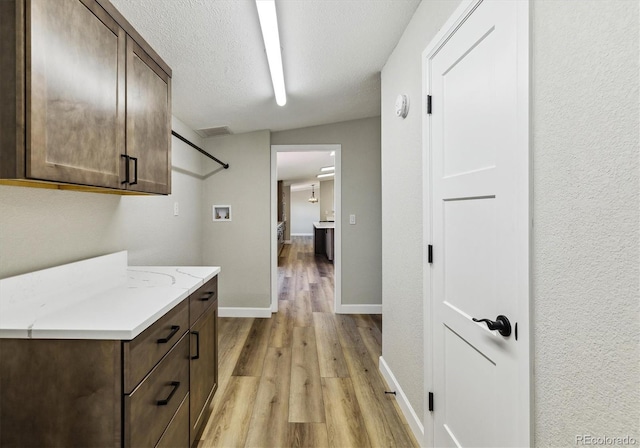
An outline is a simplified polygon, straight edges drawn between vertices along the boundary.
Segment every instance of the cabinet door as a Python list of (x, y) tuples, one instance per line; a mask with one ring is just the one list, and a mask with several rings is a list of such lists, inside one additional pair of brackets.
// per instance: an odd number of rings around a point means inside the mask
[(170, 194), (171, 164), (170, 150), (171, 116), (170, 102), (171, 98), (171, 79), (131, 37), (127, 36), (127, 75), (126, 138), (127, 154), (130, 158), (128, 162), (129, 178), (128, 189), (142, 192)]
[(109, 15), (93, 0), (29, 0), (26, 9), (27, 84), (26, 177), (36, 179), (115, 188), (120, 187), (120, 155), (124, 154), (125, 86), (125, 33)]
[(204, 425), (207, 414), (207, 407), (210, 402), (217, 383), (217, 304), (213, 304), (191, 328), (191, 353), (190, 376), (190, 417), (191, 429), (190, 444), (192, 445), (195, 438)]
[(0, 439), (0, 447), (47, 447), (120, 448), (122, 424), (121, 341), (88, 340), (4, 339), (0, 339)]

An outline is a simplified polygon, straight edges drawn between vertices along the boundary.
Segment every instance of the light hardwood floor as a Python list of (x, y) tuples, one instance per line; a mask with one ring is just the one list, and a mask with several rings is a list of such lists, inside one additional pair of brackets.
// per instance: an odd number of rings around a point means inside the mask
[(333, 315), (333, 265), (322, 256), (314, 256), (312, 237), (293, 237), (292, 244), (285, 246), (279, 259), (279, 311), (269, 319), (219, 318), (219, 387), (213, 400), (211, 416), (198, 442), (199, 447), (413, 447), (419, 446), (400, 412), (394, 397), (384, 393), (387, 387), (378, 370), (378, 358), (381, 353), (381, 315)]

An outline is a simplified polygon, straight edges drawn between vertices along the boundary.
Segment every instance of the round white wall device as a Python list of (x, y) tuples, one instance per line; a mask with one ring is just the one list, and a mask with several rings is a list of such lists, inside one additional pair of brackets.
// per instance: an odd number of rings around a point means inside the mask
[(395, 104), (395, 111), (397, 116), (404, 119), (408, 115), (409, 107), (409, 100), (407, 95), (401, 94), (397, 98)]

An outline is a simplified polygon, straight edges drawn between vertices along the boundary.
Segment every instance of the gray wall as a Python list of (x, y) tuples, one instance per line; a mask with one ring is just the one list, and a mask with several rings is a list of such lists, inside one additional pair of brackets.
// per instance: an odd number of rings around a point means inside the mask
[[(313, 235), (314, 231), (313, 226), (313, 222), (319, 221), (320, 217), (320, 213), (319, 202), (311, 204), (308, 200), (311, 195), (311, 190), (292, 191), (290, 195), (290, 207), (291, 215), (290, 219), (291, 235)], [(316, 190), (316, 198), (318, 193)]]
[[(395, 375), (420, 419), (423, 419), (424, 371), (424, 332), (422, 255), (423, 241), (422, 150), (422, 136), (420, 99), (422, 90), (421, 71), (421, 53), (442, 25), (458, 6), (458, 2), (445, 0), (422, 2), (382, 71), (382, 218), (383, 357)], [(407, 94), (410, 101), (409, 115), (404, 119), (396, 117), (394, 106), (398, 94)]]
[[(270, 248), (271, 234), (270, 227), (271, 183), (269, 130), (249, 133), (216, 137), (205, 140), (205, 149), (231, 166), (228, 170), (219, 169), (204, 180), (203, 207), (206, 211), (202, 219), (203, 262), (207, 265), (221, 266), (223, 270), (219, 283), (220, 307), (270, 308)], [(213, 204), (230, 205), (232, 209), (232, 220), (228, 222), (212, 222), (212, 210)]]
[(320, 181), (319, 192), (319, 200), (320, 220), (326, 220), (328, 212), (330, 217), (334, 215), (334, 180)]
[[(532, 140), (533, 198), (532, 295), (534, 355), (534, 437), (536, 446), (573, 446), (577, 434), (640, 437), (639, 309), (638, 255), (639, 239), (639, 156), (638, 56), (639, 14), (637, 1), (595, 1), (574, 2), (532, 1)], [(423, 413), (422, 281), (421, 270), (422, 218), (421, 129), (419, 103), (421, 91), (421, 53), (459, 2), (422, 2), (382, 72), (383, 294), (383, 355), (419, 416)], [(393, 115), (393, 104), (398, 93), (409, 94), (413, 108), (404, 122)]]
[[(197, 265), (203, 262), (200, 242), (202, 189), (199, 170), (203, 157), (174, 137), (172, 143), (172, 196), (126, 196), (46, 189), (6, 186), (0, 186), (0, 279), (6, 277), (118, 251), (129, 249), (129, 264), (182, 265)], [(198, 136), (174, 117), (173, 128), (196, 143), (200, 142)], [(179, 201), (180, 215), (173, 217), (173, 204)]]
[[(271, 134), (271, 144), (277, 145), (300, 144), (341, 144), (342, 194), (341, 201), (342, 213), (342, 284), (341, 299), (343, 304), (381, 304), (381, 218), (380, 149), (380, 117), (363, 119), (286, 131), (275, 132)], [(357, 225), (349, 225), (349, 214), (357, 214)]]

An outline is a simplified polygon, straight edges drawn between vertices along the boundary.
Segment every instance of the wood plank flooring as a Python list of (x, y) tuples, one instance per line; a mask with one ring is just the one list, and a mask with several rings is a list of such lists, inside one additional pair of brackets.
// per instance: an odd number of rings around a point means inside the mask
[(314, 256), (312, 237), (293, 237), (291, 246), (286, 244), (279, 259), (278, 274), (279, 312), (270, 319), (219, 318), (219, 387), (211, 404), (212, 412), (197, 447), (336, 447), (419, 447), (392, 396), (383, 394), (387, 387), (378, 370), (378, 358), (381, 354), (382, 328), (381, 315), (333, 315), (333, 265), (323, 256)]

